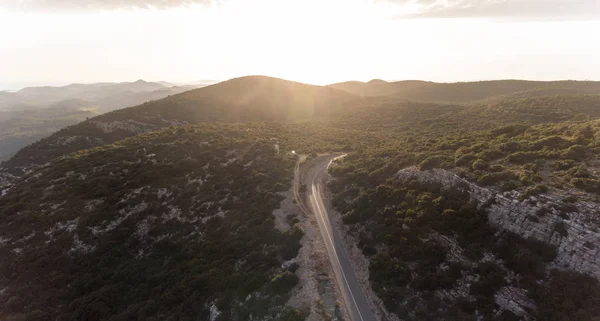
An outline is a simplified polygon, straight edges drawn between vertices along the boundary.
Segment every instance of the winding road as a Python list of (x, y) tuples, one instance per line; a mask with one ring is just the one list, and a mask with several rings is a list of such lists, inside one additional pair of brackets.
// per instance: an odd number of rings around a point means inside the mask
[[(311, 183), (307, 191), (309, 202), (308, 208), (303, 202), (295, 187), (296, 196), (303, 211), (308, 211), (309, 207), (312, 211), (306, 214), (314, 213), (331, 263), (348, 312), (353, 321), (377, 321), (368, 304), (357, 278), (352, 264), (342, 242), (339, 232), (333, 229), (326, 207), (323, 201), (323, 193), (325, 189), (323, 181), (329, 166), (336, 156), (326, 157), (325, 159), (316, 166), (314, 171), (310, 173), (309, 180)], [(295, 182), (299, 182), (299, 161), (296, 167), (295, 178)]]

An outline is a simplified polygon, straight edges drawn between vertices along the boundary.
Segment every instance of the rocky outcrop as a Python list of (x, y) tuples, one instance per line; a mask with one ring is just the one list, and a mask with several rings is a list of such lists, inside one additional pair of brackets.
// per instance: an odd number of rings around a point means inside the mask
[(0, 168), (0, 190), (11, 182), (15, 177), (9, 173)]
[(527, 309), (531, 310), (535, 309), (535, 305), (530, 298), (528, 298), (525, 290), (515, 287), (507, 286), (499, 290), (495, 295), (495, 300), (497, 304), (505, 309), (510, 311), (519, 316), (527, 318), (528, 314)]
[(157, 129), (157, 127), (152, 125), (137, 121), (133, 120), (126, 120), (124, 121), (116, 121), (108, 122), (92, 121), (91, 123), (101, 130), (105, 133), (110, 133), (118, 130), (122, 130), (127, 131), (138, 134)]
[(526, 238), (530, 237), (556, 246), (557, 256), (549, 267), (566, 270), (572, 270), (587, 274), (600, 280), (600, 246), (600, 234), (596, 220), (597, 204), (585, 202), (579, 202), (573, 206), (565, 203), (551, 195), (533, 197), (520, 201), (520, 192), (499, 193), (491, 189), (481, 187), (457, 176), (451, 172), (440, 169), (421, 171), (414, 167), (401, 170), (396, 174), (396, 178), (407, 179), (415, 179), (422, 182), (438, 182), (446, 186), (452, 186), (468, 192), (482, 204), (489, 204), (488, 217), (490, 224), (501, 230), (510, 231)]

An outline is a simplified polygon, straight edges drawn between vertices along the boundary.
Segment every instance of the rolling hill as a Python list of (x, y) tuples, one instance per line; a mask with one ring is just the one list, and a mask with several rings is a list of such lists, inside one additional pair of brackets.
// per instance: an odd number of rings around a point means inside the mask
[(532, 91), (538, 95), (551, 95), (569, 93), (577, 93), (600, 94), (600, 82), (588, 81), (552, 81), (546, 82), (540, 81), (506, 80), (448, 83), (440, 83), (421, 81), (406, 81), (388, 82), (381, 80), (373, 80), (365, 83), (356, 81), (346, 82), (329, 85), (330, 87), (346, 91), (359, 96), (389, 96), (418, 101), (460, 103), (478, 101), (504, 95), (514, 94), (527, 91)]
[(0, 92), (0, 161), (6, 160), (12, 156), (20, 149), (61, 129), (97, 115), (125, 107), (137, 105), (147, 101), (159, 99), (201, 86), (174, 86), (167, 83), (157, 83), (140, 80), (132, 83), (114, 83), (74, 84), (62, 87), (28, 87), (16, 92)]
[(33, 177), (0, 194), (0, 258), (0, 319), (5, 320), (193, 320), (249, 320), (256, 317), (265, 320), (303, 320), (298, 312), (285, 306), (290, 290), (298, 281), (293, 269), (282, 264), (297, 255), (303, 231), (297, 226), (282, 232), (275, 228), (273, 212), (283, 198), (279, 193), (289, 188), (295, 160), (277, 150), (271, 138), (281, 135), (277, 126), (206, 124), (163, 130), (137, 136), (118, 143), (76, 153), (52, 163)]
[(5, 111), (41, 109), (50, 107), (67, 105), (69, 101), (78, 100), (96, 108), (102, 113), (142, 103), (148, 101), (162, 98), (202, 86), (175, 86), (168, 84), (139, 80), (134, 82), (111, 83), (75, 84), (59, 87), (27, 87), (15, 92), (0, 92), (0, 109)]
[(77, 100), (70, 100), (58, 105), (42, 109), (10, 111), (0, 111), (0, 161), (8, 159), (14, 155), (18, 150), (63, 128), (97, 115), (93, 110), (88, 109), (86, 102)]
[(303, 84), (274, 78), (259, 76), (250, 76), (235, 79), (150, 102), (140, 105), (115, 111), (92, 118), (76, 125), (70, 126), (21, 150), (4, 164), (13, 174), (20, 175), (20, 167), (32, 165), (41, 165), (57, 157), (79, 150), (111, 143), (138, 134), (170, 126), (206, 122), (265, 121), (295, 122), (328, 117), (337, 113), (364, 105), (365, 101), (345, 92), (330, 88)]
[[(360, 97), (335, 88), (314, 86), (273, 78), (252, 75), (101, 115), (64, 129), (24, 149), (5, 164), (0, 179), (9, 178), (11, 183), (0, 187), (0, 319), (33, 320), (61, 319), (152, 320), (186, 319), (239, 320), (303, 320), (307, 314), (286, 306), (292, 288), (312, 291), (299, 280), (322, 277), (302, 272), (302, 261), (293, 258), (302, 251), (310, 215), (274, 219), (272, 211), (287, 201), (294, 207), (289, 188), (297, 154), (309, 155), (308, 172), (311, 157), (322, 152), (346, 152), (347, 156), (332, 163), (327, 189), (331, 192), (331, 221), (347, 244), (366, 291), (381, 298), (377, 306), (405, 320), (571, 320), (595, 321), (600, 309), (600, 266), (597, 260), (600, 222), (597, 212), (600, 189), (600, 95), (579, 93), (583, 89), (531, 89), (528, 82), (509, 83), (461, 97), (491, 97), (468, 103), (437, 103), (413, 101), (393, 96)], [(372, 86), (388, 86), (382, 81), (374, 81)], [(413, 89), (424, 85), (413, 81)]]

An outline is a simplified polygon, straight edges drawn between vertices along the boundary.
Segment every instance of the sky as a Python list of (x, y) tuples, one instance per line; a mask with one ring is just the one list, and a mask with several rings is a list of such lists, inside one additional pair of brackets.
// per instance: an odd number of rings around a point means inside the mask
[(600, 0), (0, 0), (0, 89), (17, 89), (25, 86), (112, 81), (159, 80), (182, 83), (204, 80), (222, 80), (247, 75), (266, 75), (315, 84), (326, 84), (350, 80), (366, 81), (376, 78), (388, 80), (418, 79), (445, 82), (499, 79), (555, 80), (559, 79), (600, 80)]

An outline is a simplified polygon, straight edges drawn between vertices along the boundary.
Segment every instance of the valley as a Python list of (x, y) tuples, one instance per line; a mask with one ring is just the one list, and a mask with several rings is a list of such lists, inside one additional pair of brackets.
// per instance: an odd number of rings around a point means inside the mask
[(199, 84), (195, 85), (177, 86), (167, 83), (158, 83), (139, 80), (135, 82), (122, 83), (73, 84), (61, 87), (27, 87), (15, 92), (6, 92), (0, 91), (0, 161), (8, 160), (20, 149), (41, 139), (65, 127), (76, 124), (89, 118), (111, 111), (165, 97), (203, 86)]

